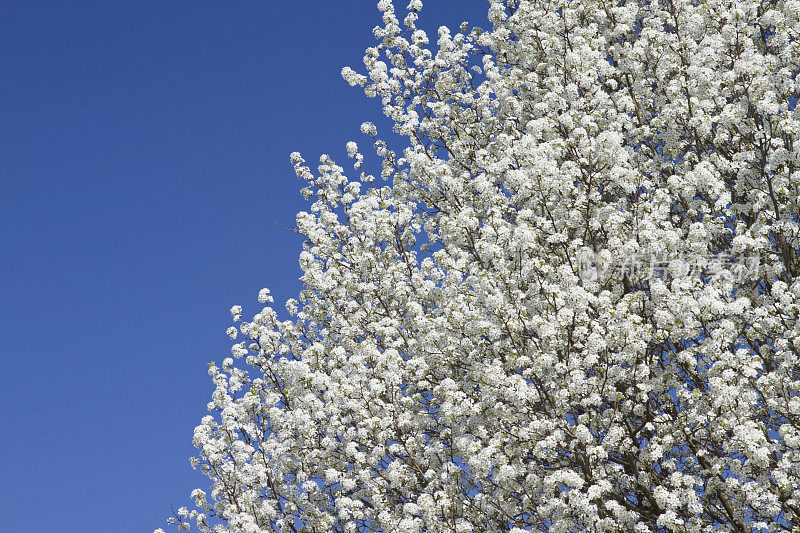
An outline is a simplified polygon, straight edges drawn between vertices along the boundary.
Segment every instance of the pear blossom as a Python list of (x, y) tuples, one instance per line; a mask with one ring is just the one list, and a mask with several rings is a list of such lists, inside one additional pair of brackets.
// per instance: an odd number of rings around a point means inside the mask
[(375, 44), (365, 50), (363, 71), (343, 68), (343, 79), (376, 99), (402, 142), (382, 138), (371, 121), (360, 127), (380, 162), (371, 172), (355, 141), (346, 144), (355, 175), (324, 155), (314, 168), (296, 151), (289, 157), (310, 207), (297, 215), (295, 230), (305, 239), (299, 258), (303, 291), (285, 304), (290, 318), (281, 321), (266, 288), (257, 297), (265, 307), (243, 322), (241, 305), (232, 307), (232, 356), (208, 369), (216, 390), (192, 441), (199, 452), (191, 463), (209, 478), (209, 486), (191, 492), (195, 510), (180, 507), (169, 521), (182, 529), (224, 533), (251, 531), (698, 532), (800, 531), (800, 157), (800, 109), (800, 2), (752, 0), (491, 0), (487, 27), (440, 28), (434, 40), (415, 25), (425, 14), (420, 0), (411, 0), (402, 15), (390, 0), (380, 0)]

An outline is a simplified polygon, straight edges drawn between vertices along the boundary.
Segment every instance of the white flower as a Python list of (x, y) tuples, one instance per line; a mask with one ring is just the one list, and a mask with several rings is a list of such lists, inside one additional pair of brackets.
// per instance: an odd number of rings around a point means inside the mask
[(262, 288), (259, 293), (258, 297), (258, 301), (263, 304), (264, 303), (269, 303), (274, 301), (272, 296), (270, 294), (270, 290), (267, 288)]
[(356, 86), (357, 85), (362, 86), (366, 83), (367, 79), (365, 76), (359, 74), (354, 71), (349, 67), (344, 67), (341, 72), (342, 78), (352, 86)]
[(373, 136), (377, 135), (377, 131), (375, 126), (373, 123), (369, 122), (363, 122), (361, 125), (361, 132), (365, 134), (368, 134)]
[[(381, 0), (376, 44), (365, 51), (363, 74), (345, 67), (342, 77), (379, 101), (395, 135), (384, 140), (370, 121), (361, 125), (379, 159), (374, 179), (355, 141), (345, 144), (354, 175), (325, 155), (313, 170), (297, 152), (290, 159), (309, 207), (297, 215), (303, 290), (286, 304), (286, 321), (268, 305), (246, 323), (235, 305), (228, 334), (240, 338), (220, 367), (208, 365), (214, 388), (206, 416), (193, 434), (198, 453), (192, 464), (209, 477), (209, 492), (193, 494), (200, 531), (284, 531), (299, 523), (311, 530), (439, 531), (726, 531), (779, 530), (798, 517), (793, 502), (800, 500), (799, 357), (800, 329), (800, 263), (796, 258), (800, 175), (793, 155), (800, 143), (800, 110), (795, 108), (800, 2), (647, 2), (490, 1), (486, 29), (439, 30), (435, 47), (416, 26), (421, 2), (410, 0), (403, 28), (389, 0)], [(257, 296), (263, 305), (274, 301), (265, 288)], [(203, 523), (213, 509), (216, 524)]]

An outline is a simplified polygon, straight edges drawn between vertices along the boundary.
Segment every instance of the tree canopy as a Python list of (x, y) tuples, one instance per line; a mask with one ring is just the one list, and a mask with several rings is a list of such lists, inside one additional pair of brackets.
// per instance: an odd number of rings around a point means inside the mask
[[(323, 155), (315, 170), (296, 152), (290, 157), (311, 207), (297, 216), (296, 230), (305, 240), (299, 259), (304, 290), (285, 305), (291, 318), (281, 320), (270, 304), (246, 321), (235, 305), (232, 357), (208, 370), (216, 387), (207, 415), (195, 431), (196, 465), (210, 477), (210, 489), (193, 491), (196, 509), (178, 508), (172, 521), (182, 528), (226, 532), (297, 531), (624, 532), (800, 531), (800, 205), (798, 79), (800, 72), (800, 0), (493, 0), (488, 11), (489, 28), (439, 29), (436, 45), (415, 25), (423, 3), (414, 0), (399, 14), (389, 0), (381, 0), (375, 46), (366, 49), (363, 73), (345, 67), (343, 79), (379, 100), (404, 146), (393, 146), (369, 121), (361, 127), (382, 163), (373, 170), (355, 142), (347, 143), (352, 172)], [(263, 289), (258, 301), (271, 304), (270, 291)]]

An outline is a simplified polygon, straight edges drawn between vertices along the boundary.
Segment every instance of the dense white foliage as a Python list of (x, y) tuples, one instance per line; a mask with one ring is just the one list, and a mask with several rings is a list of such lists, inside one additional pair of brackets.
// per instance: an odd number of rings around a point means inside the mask
[[(384, 164), (375, 178), (354, 141), (345, 146), (355, 168), (350, 174), (325, 155), (313, 170), (298, 153), (290, 157), (312, 207), (297, 216), (296, 229), (306, 240), (300, 259), (305, 290), (286, 306), (293, 319), (282, 322), (269, 305), (247, 322), (234, 306), (233, 357), (209, 368), (216, 387), (208, 414), (195, 431), (196, 463), (211, 479), (210, 491), (194, 491), (196, 510), (178, 509), (173, 520), (179, 527), (222, 532), (300, 531), (619, 532), (800, 531), (800, 176), (798, 169), (800, 38), (800, 0), (493, 0), (488, 15), (492, 30), (440, 28), (435, 47), (415, 24), (422, 2), (413, 0), (401, 15), (389, 0), (379, 1), (383, 24), (375, 29), (377, 45), (366, 50), (363, 73), (344, 68), (343, 78), (377, 98), (408, 146), (393, 152), (371, 122), (362, 127)], [(258, 300), (273, 302), (266, 289)]]

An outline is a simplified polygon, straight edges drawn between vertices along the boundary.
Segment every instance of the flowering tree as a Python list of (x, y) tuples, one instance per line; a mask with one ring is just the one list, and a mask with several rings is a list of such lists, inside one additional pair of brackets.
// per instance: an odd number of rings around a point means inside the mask
[[(342, 77), (382, 101), (383, 110), (408, 146), (393, 152), (369, 122), (363, 125), (383, 164), (374, 178), (355, 142), (346, 145), (356, 171), (350, 175), (325, 155), (314, 172), (297, 153), (290, 156), (312, 206), (297, 216), (296, 231), (306, 239), (300, 258), (304, 290), (286, 305), (292, 319), (281, 321), (269, 305), (246, 322), (240, 306), (233, 307), (233, 357), (209, 369), (217, 391), (194, 437), (200, 467), (211, 479), (210, 493), (194, 490), (195, 510), (179, 509), (172, 520), (185, 529), (227, 532), (295, 531), (620, 532), (800, 531), (800, 175), (798, 169), (800, 42), (800, 0), (492, 0), (489, 30), (440, 28), (436, 48), (415, 25), (422, 2), (411, 0), (402, 23), (389, 0), (379, 1), (384, 23), (374, 30), (379, 43), (365, 52), (365, 75), (346, 68)], [(266, 288), (258, 300), (273, 302)]]

